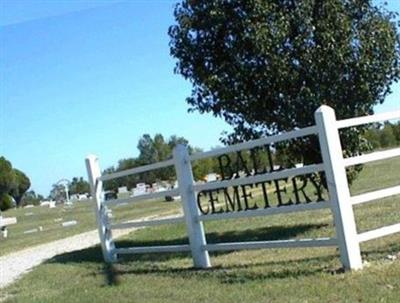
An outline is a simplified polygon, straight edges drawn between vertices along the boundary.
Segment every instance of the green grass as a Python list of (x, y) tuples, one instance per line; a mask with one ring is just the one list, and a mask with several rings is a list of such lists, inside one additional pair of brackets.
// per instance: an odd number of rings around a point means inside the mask
[[(400, 302), (400, 260), (390, 261), (385, 256), (400, 253), (400, 233), (368, 242), (361, 246), (363, 258), (370, 265), (358, 272), (342, 272), (337, 248), (278, 249), (211, 253), (212, 270), (196, 270), (192, 268), (192, 261), (189, 254), (148, 254), (125, 257), (123, 261), (111, 266), (104, 264), (98, 247), (60, 255), (39, 266), (20, 280), (4, 290), (6, 302), (183, 302)], [(208, 242), (285, 239), (330, 236), (335, 234), (329, 209), (295, 214), (209, 222), (205, 226)], [(398, 196), (355, 207), (358, 232), (400, 222), (400, 197)], [(353, 194), (399, 184), (400, 158), (368, 164), (352, 187)], [(142, 229), (117, 241), (117, 245), (124, 246), (187, 243), (186, 233), (183, 224)]]
[[(8, 236), (6, 239), (0, 238), (0, 255), (4, 255), (10, 253), (29, 247), (45, 243), (92, 230), (96, 229), (96, 224), (94, 204), (91, 200), (74, 203), (72, 207), (59, 205), (56, 208), (40, 207), (13, 209), (2, 213), (4, 217), (17, 217), (17, 224), (10, 225), (8, 228)], [(116, 220), (121, 221), (149, 216), (175, 210), (179, 207), (179, 202), (169, 203), (158, 201), (137, 202), (133, 207), (130, 205), (125, 205), (113, 208), (113, 214)], [(69, 227), (62, 227), (61, 223), (75, 219), (79, 224)], [(25, 231), (39, 228), (40, 225), (43, 229), (43, 231), (28, 234), (24, 234)]]

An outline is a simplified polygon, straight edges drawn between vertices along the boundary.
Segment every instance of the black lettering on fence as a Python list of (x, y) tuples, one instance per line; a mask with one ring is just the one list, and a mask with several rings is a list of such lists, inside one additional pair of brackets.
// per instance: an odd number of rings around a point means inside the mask
[[(287, 194), (287, 189), (286, 185), (288, 181), (288, 178), (284, 178), (286, 179), (274, 180), (274, 183), (276, 187), (275, 193), (276, 193), (278, 201), (278, 206), (283, 206), (292, 205), (293, 203), (290, 197), (288, 199), (285, 203), (283, 200), (283, 195), (281, 194)], [(280, 181), (282, 184), (282, 182), (286, 183), (284, 185), (280, 186)]]
[[(318, 179), (320, 176), (316, 173), (311, 174), (291, 177), (282, 179), (242, 185), (199, 192), (197, 196), (197, 202), (200, 212), (205, 215), (218, 213), (253, 210), (263, 207), (263, 208), (287, 206), (297, 204), (323, 201), (323, 188)], [(229, 180), (241, 177), (243, 178), (251, 176), (269, 173), (284, 169), (280, 166), (274, 165), (273, 159), (274, 159), (270, 145), (265, 145), (251, 149), (244, 154), (241, 150), (230, 155), (226, 154), (218, 156), (219, 172), (223, 180)]]
[(238, 186), (234, 186), (233, 189), (233, 193), (231, 198), (231, 195), (229, 193), (227, 188), (224, 188), (224, 192), (225, 210), (226, 212), (235, 211), (241, 211), (242, 209), (240, 201), (240, 196)]
[(254, 188), (254, 184), (249, 184), (247, 185), (243, 185), (241, 186), (242, 192), (242, 197), (244, 201), (245, 209), (246, 210), (250, 210), (259, 209), (255, 201), (254, 204), (251, 208), (249, 205), (249, 199), (253, 199), (252, 192), (250, 192), (246, 191), (246, 187)]
[[(292, 178), (293, 190), (294, 196), (295, 194), (296, 204), (300, 204), (301, 202), (300, 196), (299, 193), (302, 193), (303, 197), (304, 197), (306, 202), (311, 202), (311, 200), (308, 196), (305, 191), (305, 189), (308, 183), (307, 180), (309, 180), (305, 177), (303, 176), (299, 178)], [(302, 181), (302, 184), (299, 188), (297, 184), (298, 180)]]

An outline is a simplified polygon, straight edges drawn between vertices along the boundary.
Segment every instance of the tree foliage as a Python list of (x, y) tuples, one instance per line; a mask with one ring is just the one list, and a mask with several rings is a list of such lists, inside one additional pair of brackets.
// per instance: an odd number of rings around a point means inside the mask
[(394, 123), (388, 123), (380, 124), (374, 126), (370, 128), (366, 131), (365, 136), (373, 148), (387, 148), (396, 147), (400, 146), (400, 122)]
[(0, 195), (7, 194), (16, 186), (16, 177), (10, 161), (6, 160), (4, 157), (0, 157)]
[(3, 211), (4, 211), (12, 207), (13, 205), (12, 197), (10, 195), (6, 194), (2, 194), (1, 196), (0, 194), (0, 210)]
[(4, 157), (0, 157), (0, 207), (3, 211), (11, 207), (13, 202), (13, 197), (17, 205), (20, 206), (22, 198), (31, 185), (30, 180), (22, 171), (13, 168), (11, 162)]
[(66, 201), (66, 195), (65, 186), (62, 184), (54, 184), (53, 183), (52, 188), (50, 191), (49, 198), (53, 200), (62, 202)]
[(23, 197), (21, 203), (21, 205), (39, 205), (40, 203), (40, 201), (44, 200), (44, 197), (42, 195), (38, 194), (36, 194), (34, 190), (29, 190), (31, 191), (27, 191)]
[(17, 205), (18, 206), (22, 205), (21, 204), (22, 199), (27, 191), (30, 187), (31, 186), (30, 179), (21, 171), (17, 169), (14, 169), (16, 183), (14, 187), (12, 189), (10, 193), (13, 198), (14, 198)]
[[(188, 145), (189, 153), (200, 152), (201, 149), (190, 146), (187, 139), (174, 135), (167, 139), (166, 140), (162, 134), (155, 134), (153, 138), (148, 134), (144, 134), (139, 140), (137, 146), (140, 155), (136, 158), (121, 159), (116, 167), (109, 167), (102, 173), (111, 173), (158, 162), (170, 159), (172, 158), (173, 150), (178, 144)], [(135, 187), (137, 183), (141, 183), (143, 182), (150, 185), (158, 181), (166, 181), (173, 183), (176, 179), (175, 169), (172, 166), (140, 174), (131, 175), (123, 178), (115, 179), (104, 182), (104, 189), (115, 191), (122, 186), (126, 186), (130, 189)], [(195, 179), (202, 179), (206, 174), (217, 171), (218, 167), (218, 164), (215, 159), (206, 159), (197, 161), (193, 165), (193, 172)]]
[(90, 186), (88, 182), (81, 177), (73, 177), (71, 182), (69, 185), (69, 192), (71, 195), (74, 194), (79, 194), (90, 193)]
[[(177, 5), (174, 12), (176, 23), (169, 28), (171, 55), (177, 59), (176, 71), (193, 83), (192, 93), (187, 99), (191, 111), (209, 113), (222, 118), (233, 127), (234, 131), (222, 140), (226, 143), (233, 143), (309, 126), (314, 124), (313, 112), (323, 103), (334, 108), (339, 119), (371, 114), (375, 105), (383, 102), (390, 90), (390, 85), (399, 78), (399, 37), (396, 31), (395, 15), (384, 8), (374, 6), (371, 0), (239, 0), (197, 1), (185, 0)], [(320, 161), (318, 142), (315, 138), (307, 138), (289, 146), (281, 145), (277, 149), (288, 148), (288, 156), (294, 164), (300, 158), (306, 164)], [(362, 130), (350, 130), (341, 134), (346, 155), (357, 154), (367, 147), (361, 137)]]

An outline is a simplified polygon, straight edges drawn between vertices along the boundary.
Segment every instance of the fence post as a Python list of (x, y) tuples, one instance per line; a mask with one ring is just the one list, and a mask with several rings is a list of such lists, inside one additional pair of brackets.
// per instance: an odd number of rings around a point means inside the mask
[(328, 106), (322, 105), (315, 113), (316, 125), (318, 129), (319, 139), (322, 156), (332, 209), (334, 217), (337, 237), (340, 251), (341, 261), (345, 269), (362, 269), (362, 262), (355, 221), (352, 204), (350, 202), (350, 193), (343, 159), (342, 150), (338, 129), (336, 125), (336, 119), (334, 110)]
[(115, 246), (112, 240), (112, 236), (110, 231), (107, 226), (108, 222), (108, 215), (106, 206), (102, 202), (102, 181), (98, 179), (101, 175), (101, 172), (97, 156), (93, 155), (88, 155), (85, 160), (91, 192), (92, 197), (95, 201), (96, 211), (96, 218), (98, 227), (98, 231), (101, 244), (102, 253), (105, 261), (109, 263), (110, 262), (116, 261), (116, 257), (113, 253)]
[(180, 193), (189, 239), (190, 246), (194, 265), (197, 268), (208, 268), (211, 266), (208, 252), (205, 248), (206, 242), (204, 231), (203, 223), (198, 220), (199, 214), (196, 201), (196, 195), (193, 189), (193, 184), (194, 182), (191, 163), (188, 151), (186, 146), (178, 143), (173, 152), (174, 159)]

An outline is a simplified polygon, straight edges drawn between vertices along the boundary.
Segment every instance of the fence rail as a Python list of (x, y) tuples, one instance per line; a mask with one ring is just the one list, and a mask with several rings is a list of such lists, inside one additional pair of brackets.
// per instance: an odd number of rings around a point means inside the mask
[(276, 135), (258, 139), (243, 143), (241, 143), (222, 148), (216, 149), (206, 152), (199, 153), (191, 155), (190, 158), (192, 161), (212, 157), (218, 156), (222, 154), (226, 154), (239, 151), (245, 149), (251, 149), (256, 147), (284, 141), (315, 134), (318, 132), (315, 126), (310, 126), (312, 127), (307, 127)]
[(175, 218), (168, 218), (153, 220), (149, 220), (135, 221), (123, 223), (115, 224), (108, 224), (109, 229), (126, 229), (138, 227), (153, 226), (163, 225), (167, 224), (171, 224), (184, 223), (186, 218), (182, 217), (177, 217)]
[(330, 201), (324, 201), (322, 202), (314, 202), (307, 204), (300, 204), (288, 206), (280, 207), (275, 207), (260, 209), (243, 211), (239, 212), (234, 212), (218, 214), (200, 215), (199, 220), (204, 222), (209, 221), (227, 219), (244, 218), (261, 216), (274, 215), (280, 214), (301, 212), (306, 211), (323, 209), (330, 208)]
[(388, 150), (370, 153), (363, 155), (346, 158), (344, 160), (344, 165), (347, 167), (355, 165), (362, 164), (379, 160), (382, 160), (400, 156), (400, 148), (396, 148)]
[[(352, 196), (351, 197), (346, 176), (346, 167), (400, 156), (400, 148), (366, 154), (343, 159), (339, 133), (339, 129), (400, 118), (400, 110), (395, 112), (348, 119), (338, 121), (333, 110), (326, 106), (321, 106), (315, 113), (315, 125), (272, 136), (192, 155), (189, 155), (186, 147), (179, 145), (174, 149), (173, 159), (109, 174), (101, 175), (97, 156), (87, 156), (86, 163), (92, 195), (96, 201), (96, 215), (102, 251), (105, 262), (115, 262), (119, 255), (149, 253), (191, 252), (195, 268), (206, 268), (211, 266), (208, 252), (231, 250), (277, 248), (338, 246), (341, 260), (345, 269), (358, 269), (363, 266), (359, 246), (362, 242), (400, 232), (400, 223), (360, 233), (357, 232), (353, 209), (355, 205), (400, 194), (400, 185)], [(240, 151), (315, 134), (319, 140), (323, 162), (296, 168), (291, 168), (233, 179), (201, 184), (194, 184), (191, 162), (202, 159)], [(197, 205), (196, 192), (216, 190), (236, 186), (279, 180), (295, 176), (311, 174), (324, 171), (328, 186), (329, 200), (311, 203), (251, 210), (202, 215)], [(289, 239), (268, 241), (221, 243), (207, 243), (203, 223), (208, 221), (274, 215), (316, 210), (330, 208), (333, 214), (336, 238), (300, 239)], [(102, 197), (102, 182), (171, 166), (175, 169), (179, 186), (171, 190), (127, 198), (104, 201)], [(111, 230), (179, 223), (185, 223), (189, 241), (189, 244), (175, 245), (116, 248), (112, 238)], [(183, 212), (183, 216), (119, 223), (110, 222), (108, 207), (124, 203), (134, 203), (140, 201), (180, 195)]]
[(118, 254), (116, 255), (125, 254), (134, 254), (153, 253), (182, 252), (186, 252), (190, 251), (190, 245), (166, 245), (164, 246), (152, 246), (121, 248), (117, 248), (112, 251), (113, 254)]
[(367, 116), (363, 117), (359, 117), (341, 120), (337, 121), (336, 125), (338, 129), (357, 126), (365, 124), (375, 123), (385, 121), (397, 119), (400, 119), (400, 110), (391, 112), (372, 115)]
[(285, 240), (263, 241), (239, 242), (228, 243), (208, 244), (204, 248), (210, 251), (219, 251), (251, 249), (264, 249), (283, 248), (306, 247), (316, 247), (337, 246), (337, 240), (332, 238), (321, 238), (317, 239), (299, 239)]
[(171, 160), (168, 160), (152, 164), (142, 166), (113, 173), (102, 175), (99, 179), (103, 181), (105, 181), (123, 177), (128, 176), (134, 174), (136, 174), (158, 169), (163, 168), (174, 165), (174, 163), (173, 159), (169, 159)]
[(391, 196), (400, 194), (400, 186), (396, 186), (384, 189), (366, 193), (354, 196), (351, 197), (350, 201), (352, 205), (355, 205), (368, 202), (379, 199), (389, 197)]
[(127, 198), (115, 199), (107, 200), (103, 202), (104, 205), (109, 206), (113, 206), (118, 204), (127, 203), (127, 204), (141, 201), (154, 199), (163, 198), (166, 196), (176, 196), (180, 193), (179, 189), (173, 189), (171, 190), (170, 190), (159, 192), (152, 193), (148, 194), (144, 194)]
[(193, 186), (195, 191), (204, 191), (209, 190), (220, 189), (234, 186), (238, 186), (246, 184), (254, 184), (269, 181), (282, 179), (287, 178), (291, 176), (311, 174), (312, 173), (318, 172), (323, 170), (323, 164), (314, 164), (298, 168), (293, 168), (262, 174), (246, 177), (223, 181), (206, 183), (207, 184), (198, 184)]
[(393, 234), (394, 233), (400, 232), (400, 222), (399, 224), (395, 224), (388, 226), (383, 227), (358, 234), (358, 240), (360, 243), (363, 242), (381, 237)]

